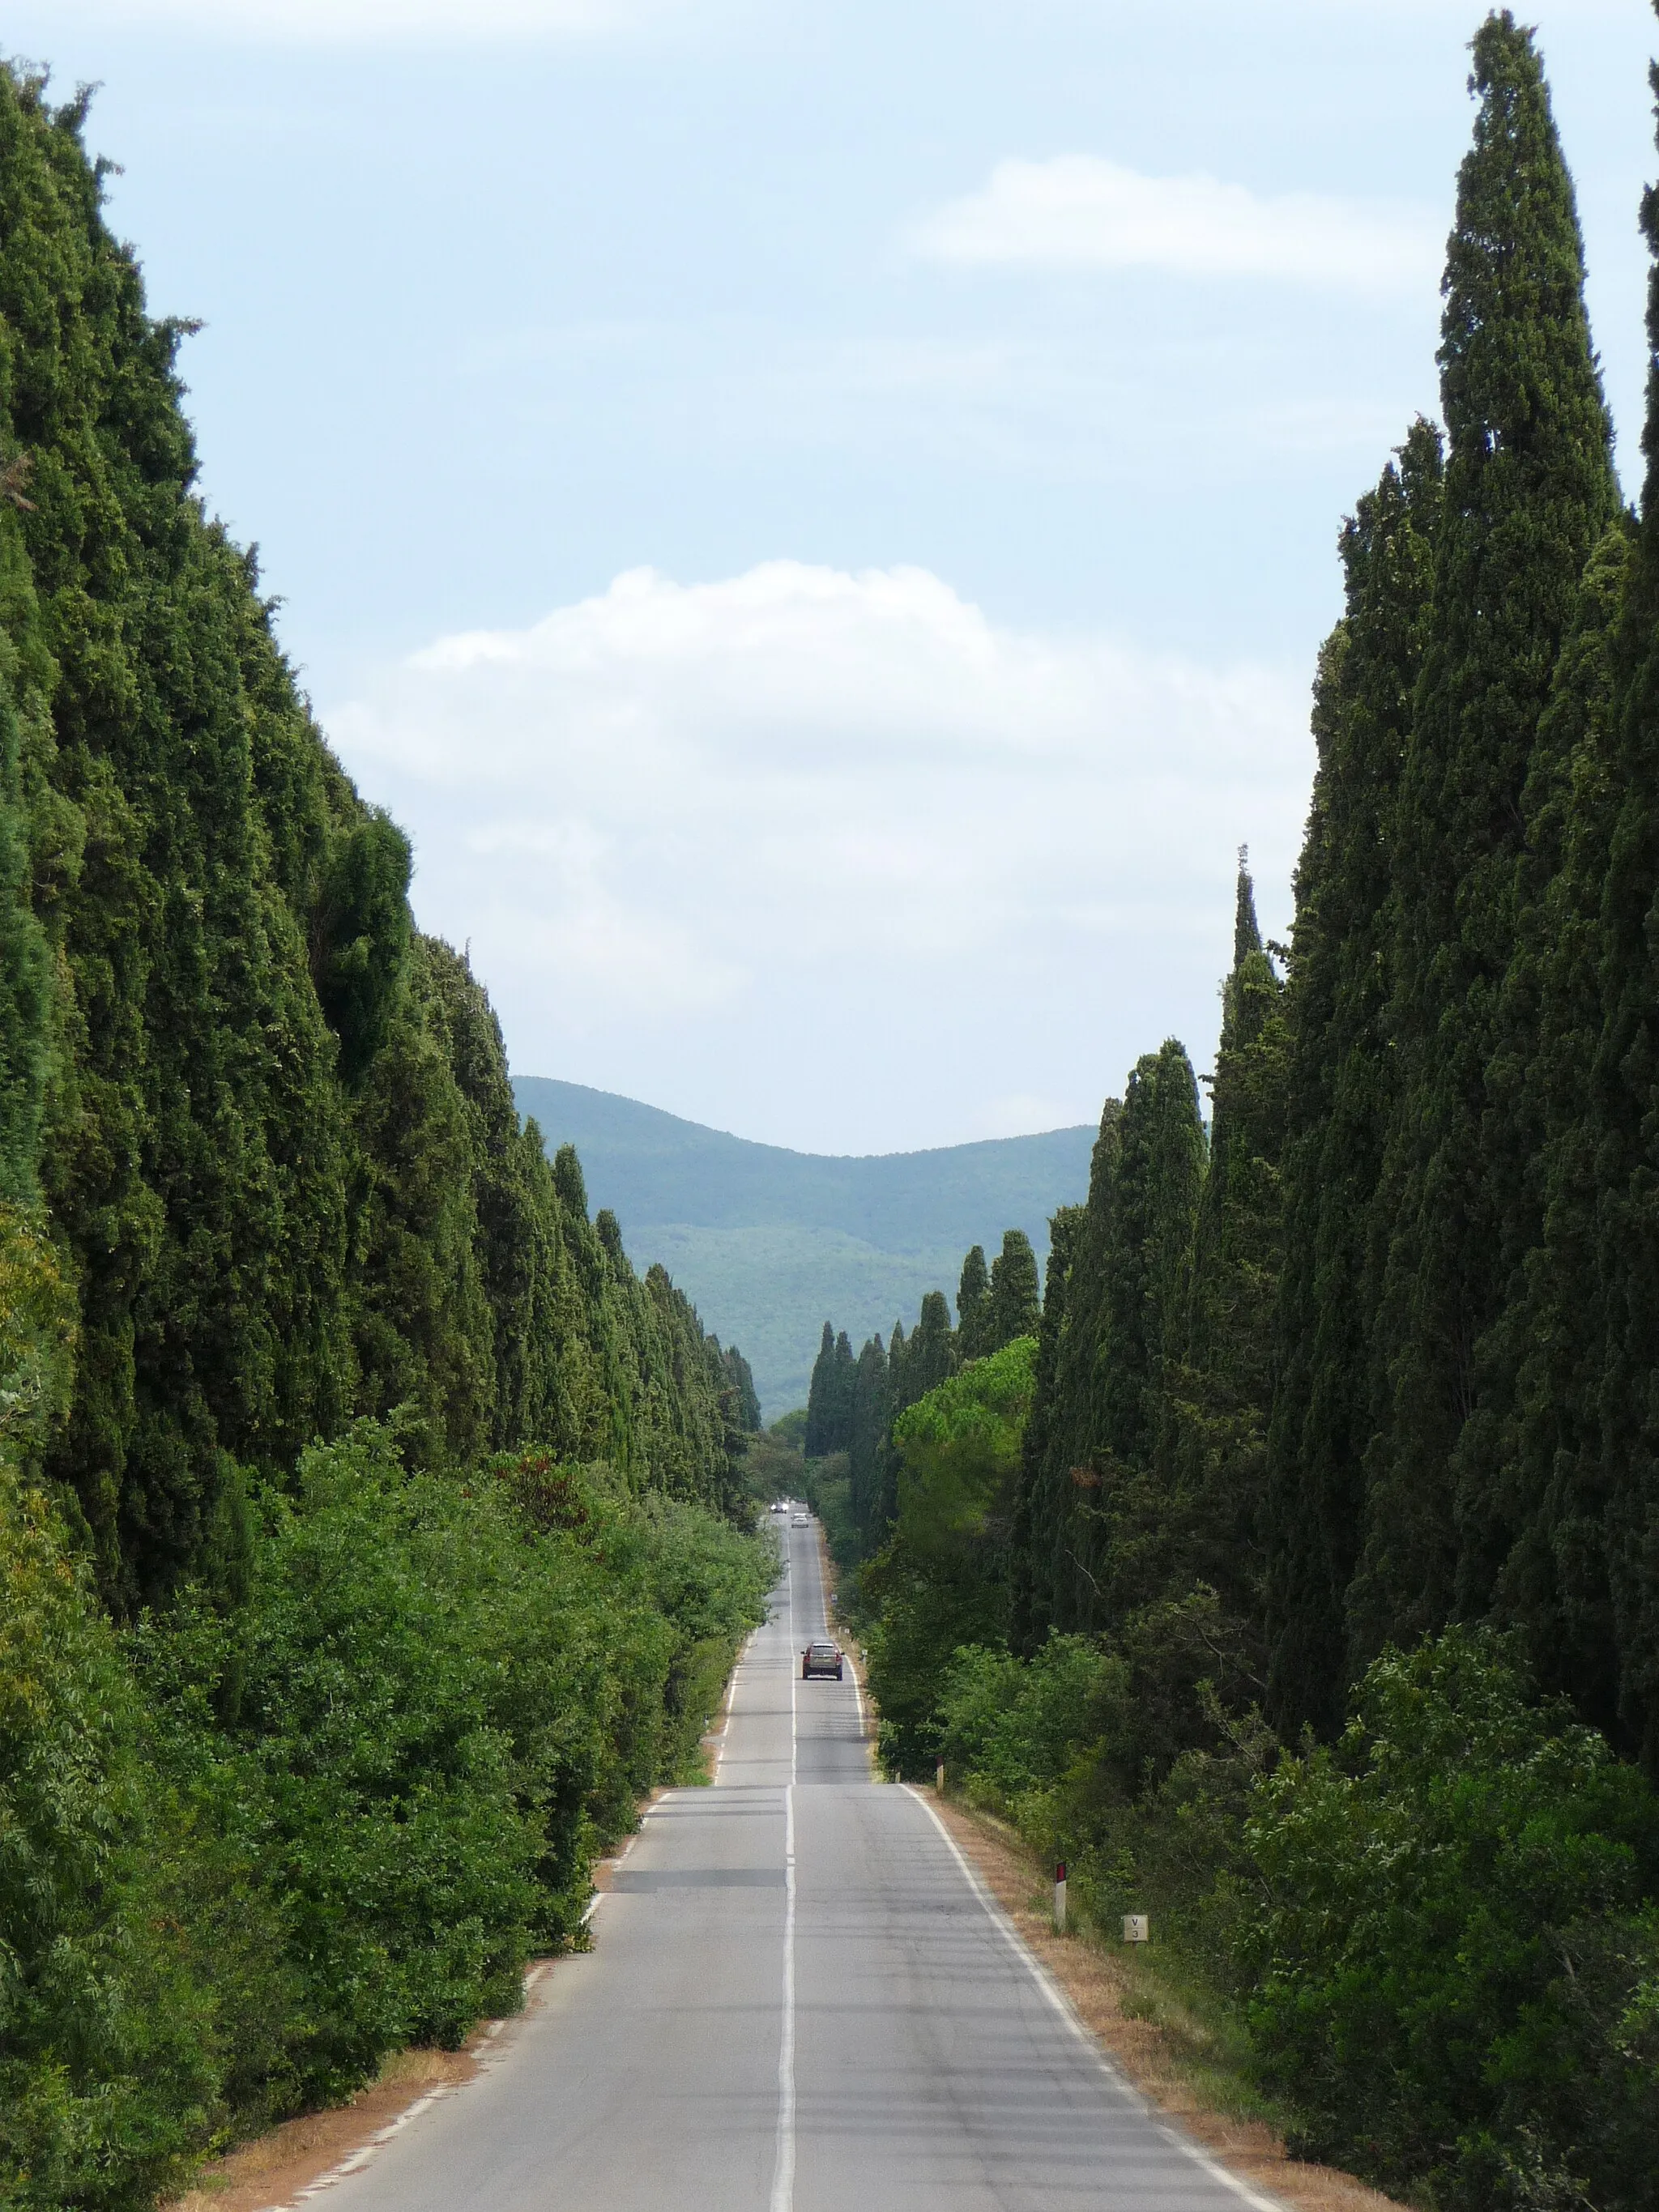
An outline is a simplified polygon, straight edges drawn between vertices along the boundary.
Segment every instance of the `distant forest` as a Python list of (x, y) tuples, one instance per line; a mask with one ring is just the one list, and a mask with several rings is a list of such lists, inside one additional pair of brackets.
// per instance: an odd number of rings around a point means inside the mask
[[(942, 1292), (886, 1345), (825, 1329), (807, 1413), (813, 1487), (849, 1574), (848, 1610), (867, 1637), (885, 1757), (897, 1772), (951, 1777), (1073, 1863), (1103, 1921), (1152, 1902), (1219, 2012), (1248, 2034), (1258, 2078), (1289, 2099), (1303, 2144), (1438, 2204), (1651, 2206), (1659, 2202), (1659, 258), (1650, 288), (1648, 476), (1639, 514), (1623, 505), (1585, 304), (1582, 236), (1540, 64), (1531, 34), (1500, 12), (1474, 40), (1474, 145), (1460, 174), (1439, 350), (1443, 422), (1414, 423), (1341, 529), (1346, 606), (1322, 653), (1313, 706), (1318, 763), (1287, 946), (1264, 945), (1242, 862), (1208, 1128), (1182, 1045), (1166, 1040), (1105, 1104), (1086, 1203), (1054, 1216), (1044, 1293), (1023, 1237), (969, 1254), (954, 1327)], [(1641, 222), (1659, 257), (1659, 194)]]

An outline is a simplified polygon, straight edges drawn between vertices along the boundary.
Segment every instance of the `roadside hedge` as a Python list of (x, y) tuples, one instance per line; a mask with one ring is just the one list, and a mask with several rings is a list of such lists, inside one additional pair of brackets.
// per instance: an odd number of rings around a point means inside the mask
[(206, 2147), (352, 2090), (404, 2043), (459, 2044), (477, 2017), (514, 2008), (526, 1956), (579, 1941), (592, 1861), (655, 1782), (686, 1778), (737, 1643), (759, 1616), (769, 1572), (764, 1547), (702, 1506), (632, 1494), (610, 1470), (520, 1454), (465, 1478), (408, 1469), (396, 1425), (366, 1422), (304, 1457), (294, 1494), (253, 1492), (246, 1591), (228, 1612), (192, 1593), (124, 1635), (110, 1626), (43, 1494), (0, 1468), (0, 1553), (8, 1578), (0, 1627), (0, 2209), (139, 2212)]

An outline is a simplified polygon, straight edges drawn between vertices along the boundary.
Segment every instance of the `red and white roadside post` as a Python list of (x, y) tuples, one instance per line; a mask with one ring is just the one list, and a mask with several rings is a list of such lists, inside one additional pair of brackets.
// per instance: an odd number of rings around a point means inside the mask
[(1054, 1923), (1056, 1932), (1064, 1934), (1066, 1924), (1066, 1894), (1067, 1870), (1065, 1862), (1056, 1862), (1054, 1875)]

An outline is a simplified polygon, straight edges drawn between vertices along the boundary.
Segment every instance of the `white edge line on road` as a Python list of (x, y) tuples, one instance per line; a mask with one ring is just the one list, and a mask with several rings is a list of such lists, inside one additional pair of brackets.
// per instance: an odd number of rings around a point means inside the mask
[(718, 1747), (711, 1782), (718, 1784), (729, 1735), (738, 1671), (744, 1662), (758, 1631), (751, 1631), (742, 1644), (734, 1662), (726, 1688), (718, 1741)]
[(1109, 2080), (1141, 2105), (1165, 2139), (1257, 2212), (1288, 2212), (1284, 2201), (1257, 2191), (1165, 2120), (1103, 2051), (1054, 1978), (1030, 1950), (979, 1879), (935, 1808), (921, 1791), (908, 1783), (902, 1785), (932, 1820), (971, 1890), (997, 1931), (1034, 1978), (1039, 1989)]

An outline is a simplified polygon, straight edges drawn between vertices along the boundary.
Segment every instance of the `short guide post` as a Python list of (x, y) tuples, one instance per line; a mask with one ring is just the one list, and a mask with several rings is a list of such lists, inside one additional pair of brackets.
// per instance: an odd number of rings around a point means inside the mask
[(1067, 1870), (1064, 1862), (1058, 1862), (1055, 1867), (1054, 1881), (1054, 1922), (1057, 1932), (1064, 1933), (1066, 1926), (1066, 1891)]

